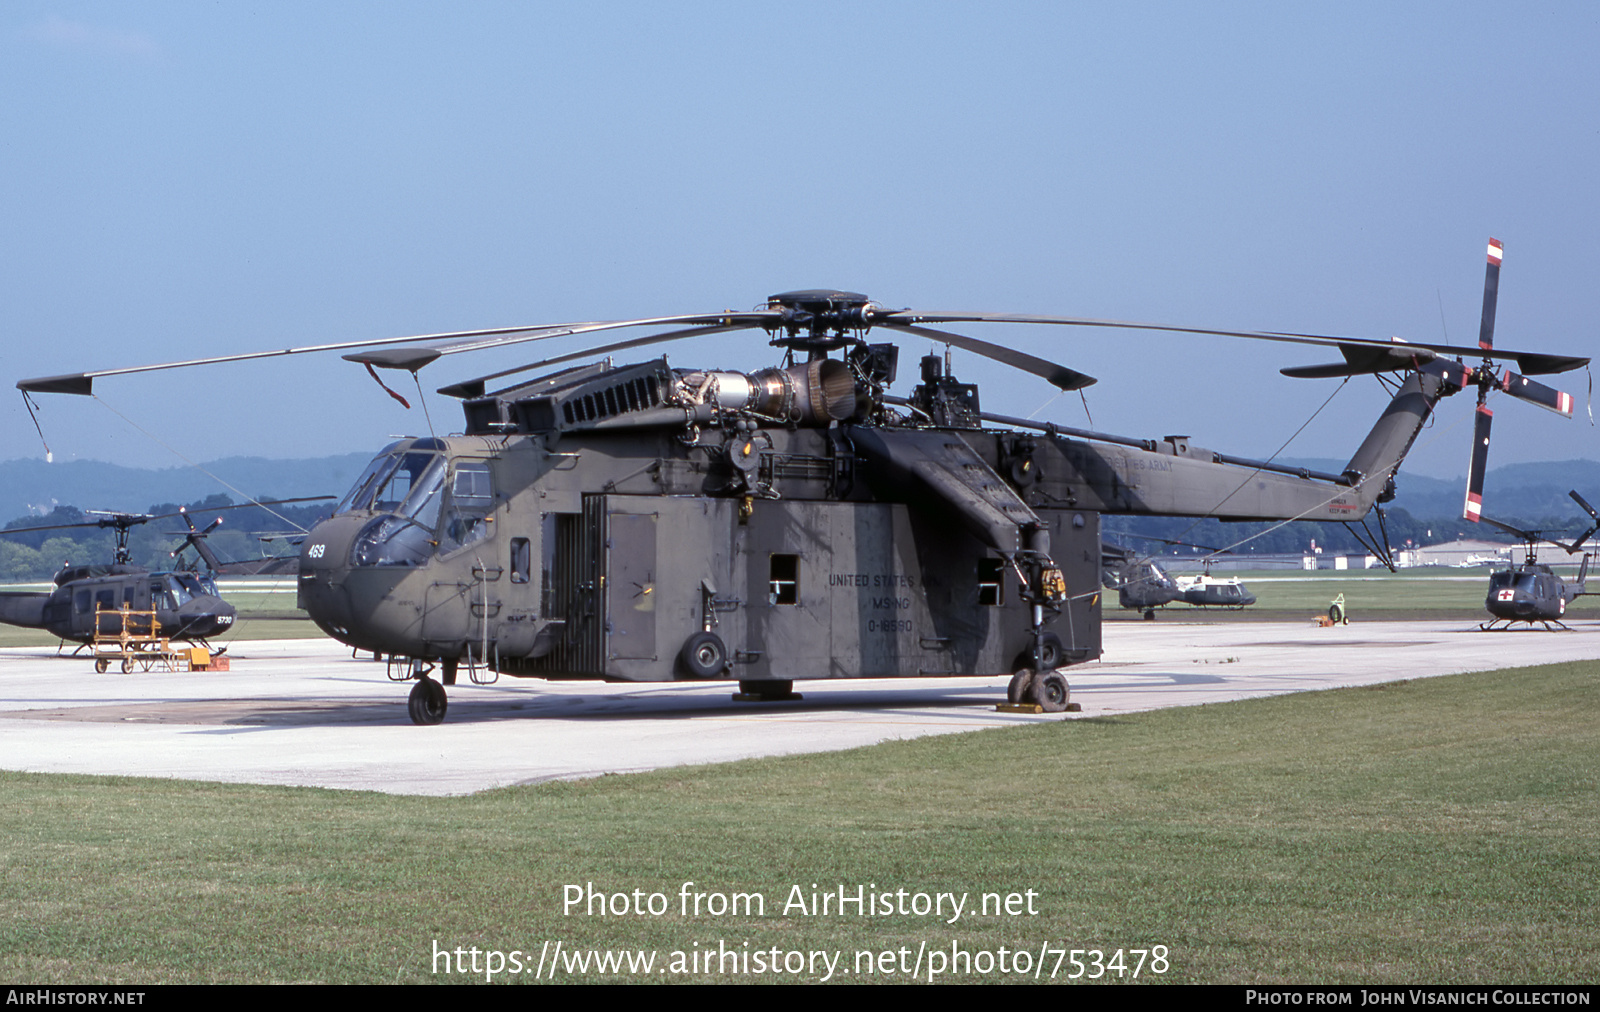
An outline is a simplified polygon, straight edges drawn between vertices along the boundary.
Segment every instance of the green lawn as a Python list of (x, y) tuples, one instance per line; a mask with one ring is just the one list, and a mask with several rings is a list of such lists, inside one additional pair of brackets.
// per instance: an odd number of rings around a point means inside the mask
[[(1, 774), (0, 976), (31, 982), (293, 981), (378, 982), (432, 981), (432, 946), (539, 953), (543, 944), (691, 953), (711, 948), (842, 951), (850, 969), (858, 951), (1027, 949), (1167, 949), (1164, 975), (1145, 965), (1141, 979), (1189, 982), (1591, 982), (1600, 976), (1600, 665), (1581, 664), (1462, 676), (892, 743), (858, 750), (506, 789), (451, 800), (111, 778)], [(807, 894), (874, 884), (879, 891), (1036, 894), (1037, 915), (818, 917), (780, 909), (795, 885)], [(562, 888), (592, 882), (605, 893), (663, 894), (665, 915), (563, 916)], [(761, 893), (764, 916), (682, 916), (677, 905), (684, 881), (703, 891)], [(997, 969), (949, 980), (1007, 980)], [(412, 729), (424, 756), (432, 729)]]

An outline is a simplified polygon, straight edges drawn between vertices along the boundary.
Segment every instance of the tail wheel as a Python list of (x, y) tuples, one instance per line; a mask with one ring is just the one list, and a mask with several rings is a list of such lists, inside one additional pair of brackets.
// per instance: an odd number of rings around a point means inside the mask
[(440, 724), (445, 717), (448, 703), (444, 686), (424, 676), (411, 691), (408, 702), (409, 715), (414, 724), (426, 726)]
[(704, 631), (694, 635), (686, 642), (679, 655), (682, 666), (691, 677), (706, 679), (722, 676), (727, 669), (727, 652), (723, 643), (715, 633)]
[(1034, 701), (1046, 712), (1055, 713), (1067, 711), (1070, 699), (1070, 690), (1066, 680), (1060, 673), (1053, 671), (1039, 673), (1033, 680), (1033, 689)]

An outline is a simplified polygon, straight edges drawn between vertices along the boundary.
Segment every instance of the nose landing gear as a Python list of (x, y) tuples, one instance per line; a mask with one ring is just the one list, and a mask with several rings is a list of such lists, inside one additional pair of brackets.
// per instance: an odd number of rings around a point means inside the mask
[(436, 725), (442, 722), (446, 713), (448, 702), (444, 686), (422, 674), (410, 694), (408, 701), (408, 709), (411, 720), (418, 725)]

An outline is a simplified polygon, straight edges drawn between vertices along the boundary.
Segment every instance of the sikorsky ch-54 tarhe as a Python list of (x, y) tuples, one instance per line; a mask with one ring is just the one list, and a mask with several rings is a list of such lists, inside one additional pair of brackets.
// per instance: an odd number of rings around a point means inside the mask
[[(410, 717), (421, 724), (439, 723), (461, 662), (520, 677), (633, 681), (735, 679), (750, 697), (786, 698), (796, 680), (1012, 673), (1009, 698), (1064, 710), (1070, 690), (1059, 668), (1100, 656), (1101, 514), (1203, 515), (1242, 520), (1297, 518), (1355, 523), (1392, 493), (1392, 476), (1438, 400), (1464, 386), (1464, 368), (1449, 357), (1482, 350), (1333, 337), (1207, 330), (1076, 318), (890, 310), (856, 293), (816, 289), (775, 295), (755, 310), (470, 332), (386, 341), (344, 357), (372, 367), (416, 371), (442, 356), (486, 346), (636, 327), (660, 331), (442, 388), (465, 406), (463, 435), (402, 439), (381, 451), (332, 514), (302, 542), (298, 601), (328, 634), (353, 647), (411, 659)], [(1401, 373), (1399, 389), (1341, 473), (1323, 473), (1215, 453), (1183, 438), (1135, 439), (985, 413), (976, 387), (952, 376), (947, 357), (924, 357), (909, 397), (889, 394), (900, 367), (895, 346), (867, 340), (873, 330), (896, 331), (1001, 361), (1071, 391), (1095, 381), (1069, 368), (941, 328), (978, 322), (1140, 327), (1339, 347), (1347, 361), (1314, 374)], [(672, 366), (663, 358), (617, 366), (606, 355), (680, 337), (740, 329), (765, 331), (784, 362), (754, 373)], [(23, 390), (83, 393), (114, 370), (23, 381)], [(1496, 350), (1532, 374), (1566, 371), (1587, 360)]]

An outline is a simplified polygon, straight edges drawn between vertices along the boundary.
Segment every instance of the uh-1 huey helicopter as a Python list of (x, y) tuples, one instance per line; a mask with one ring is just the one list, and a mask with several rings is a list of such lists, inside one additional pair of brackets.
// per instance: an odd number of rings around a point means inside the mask
[[(53, 576), (53, 591), (0, 591), (0, 622), (28, 628), (40, 628), (61, 639), (87, 644), (98, 635), (116, 635), (121, 632), (122, 610), (153, 612), (153, 628), (147, 630), (153, 637), (202, 643), (231, 629), (237, 610), (220, 596), (213, 574), (178, 570), (154, 572), (133, 562), (128, 543), (131, 528), (153, 521), (181, 516), (190, 522), (187, 543), (171, 553), (175, 557), (188, 543), (200, 547), (206, 534), (223, 522), (220, 516), (203, 531), (196, 530), (185, 509), (175, 513), (155, 515), (92, 511), (85, 512), (100, 519), (75, 523), (0, 529), (0, 535), (26, 536), (45, 531), (88, 528), (113, 529), (116, 541), (112, 563), (66, 565)], [(208, 508), (207, 512), (306, 501), (311, 499), (295, 499)]]
[[(464, 434), (401, 439), (382, 450), (329, 517), (302, 541), (298, 602), (325, 632), (349, 646), (411, 660), (410, 718), (421, 725), (441, 722), (460, 662), (520, 677), (624, 681), (735, 680), (750, 698), (791, 698), (794, 680), (1013, 673), (1007, 698), (1063, 711), (1070, 691), (1058, 668), (1100, 656), (1100, 514), (1118, 513), (1357, 522), (1392, 493), (1393, 475), (1437, 401), (1463, 387), (1467, 371), (1445, 357), (1478, 349), (1297, 334), (1226, 331), (1073, 317), (898, 311), (846, 291), (810, 290), (777, 294), (755, 309), (633, 320), (490, 329), (302, 348), (24, 380), (22, 391), (90, 394), (94, 379), (153, 369), (359, 347), (350, 361), (414, 373), (442, 356), (498, 345), (646, 326), (665, 330), (456, 383), (439, 391), (464, 402)], [(922, 360), (920, 382), (905, 399), (886, 392), (897, 376), (898, 349), (865, 340), (878, 327), (1002, 361), (1070, 392), (1096, 380), (1062, 365), (930, 325), (987, 322), (1150, 329), (1339, 347), (1347, 362), (1313, 374), (1403, 373), (1393, 398), (1342, 474), (1323, 473), (1211, 452), (1180, 436), (1142, 440), (982, 412), (977, 387), (960, 382), (936, 354)], [(757, 329), (786, 354), (783, 364), (753, 373), (671, 367), (665, 358), (617, 367), (607, 355), (681, 337)], [(1587, 359), (1500, 350), (1536, 375), (1580, 367)], [(490, 383), (530, 371), (535, 376), (492, 390)]]
[(1150, 556), (1141, 555), (1123, 547), (1107, 543), (1102, 545), (1103, 585), (1118, 591), (1118, 604), (1122, 609), (1141, 611), (1145, 620), (1154, 620), (1157, 608), (1176, 602), (1203, 608), (1212, 607), (1239, 610), (1256, 603), (1257, 599), (1237, 578), (1212, 577), (1209, 570), (1216, 555), (1230, 554), (1226, 549), (1217, 549), (1176, 540), (1123, 532), (1121, 536), (1204, 549), (1210, 553), (1202, 559), (1203, 573), (1199, 575), (1172, 577)]
[(1479, 627), (1486, 631), (1505, 631), (1517, 622), (1540, 623), (1548, 630), (1553, 623), (1563, 629), (1569, 628), (1561, 622), (1572, 599), (1587, 594), (1586, 577), (1591, 553), (1584, 554), (1574, 583), (1568, 584), (1548, 566), (1537, 562), (1537, 544), (1542, 541), (1565, 549), (1569, 555), (1578, 553), (1591, 536), (1600, 530), (1600, 514), (1575, 489), (1568, 494), (1594, 519), (1594, 524), (1569, 544), (1545, 536), (1547, 532), (1521, 529), (1483, 515), (1481, 520), (1517, 536), (1526, 543), (1525, 562), (1491, 574), (1485, 606), (1494, 618)]

